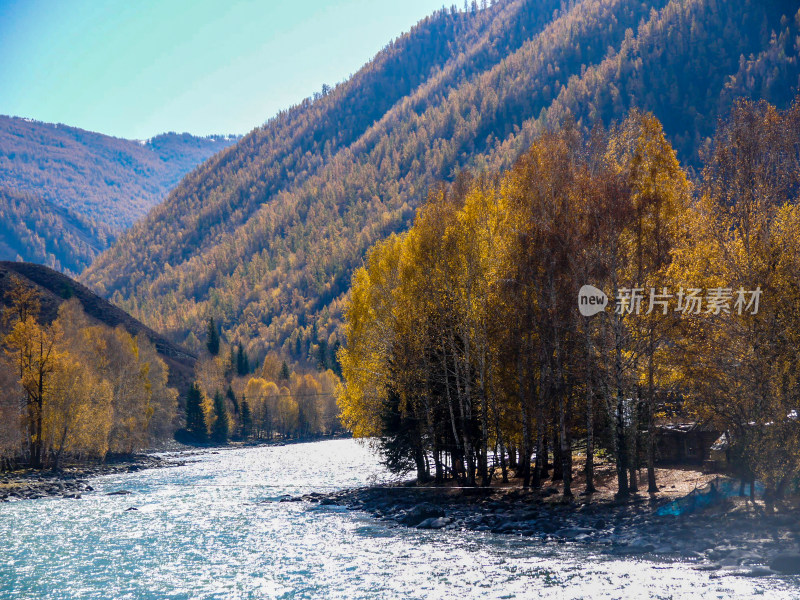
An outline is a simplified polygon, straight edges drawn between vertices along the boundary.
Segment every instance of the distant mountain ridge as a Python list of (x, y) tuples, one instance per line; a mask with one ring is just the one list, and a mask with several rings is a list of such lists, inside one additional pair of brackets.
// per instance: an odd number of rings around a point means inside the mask
[[(184, 134), (166, 133), (144, 141), (120, 139), (59, 124), (52, 124), (14, 117), (0, 116), (0, 213), (4, 222), (0, 231), (0, 259), (20, 259), (42, 263), (77, 275), (123, 230), (131, 225), (157, 203), (190, 171), (209, 157), (237, 142), (238, 136), (212, 136), (205, 138)], [(83, 232), (76, 239), (75, 228)]]
[(503, 0), (482, 10), (440, 10), (394, 41), (349, 80), (281, 114), (187, 176), (149, 216), (129, 230), (84, 273), (82, 280), (144, 321), (192, 347), (200, 347), (206, 319), (214, 316), (228, 339), (249, 342), (251, 353), (277, 347), (299, 359), (313, 355), (338, 340), (338, 325), (351, 274), (373, 242), (407, 227), (432, 182), (452, 179), (460, 169), (484, 170), (509, 166), (540, 132), (570, 116), (585, 127), (620, 119), (634, 106), (656, 113), (683, 162), (697, 167), (718, 119), (738, 96), (760, 97), (786, 107), (800, 84), (800, 16), (797, 2), (736, 0)]

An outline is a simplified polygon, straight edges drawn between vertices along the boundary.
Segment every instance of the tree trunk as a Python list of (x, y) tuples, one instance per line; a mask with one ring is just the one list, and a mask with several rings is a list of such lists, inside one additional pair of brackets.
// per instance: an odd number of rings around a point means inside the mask
[(503, 436), (499, 435), (499, 455), (501, 467), (502, 479), (503, 483), (507, 483), (508, 481), (507, 467), (506, 456), (506, 450), (504, 445), (502, 441), (502, 437)]
[(517, 458), (517, 451), (516, 446), (510, 445), (507, 447), (508, 457), (508, 464), (509, 468), (516, 470), (518, 465)]
[(522, 358), (520, 356), (517, 361), (517, 374), (521, 419), (522, 431), (523, 437), (517, 472), (517, 477), (521, 476), (523, 480), (523, 488), (526, 489), (530, 487), (531, 481), (531, 468), (530, 459), (532, 452), (532, 447), (531, 422), (529, 412), (528, 398), (529, 396), (523, 372)]
[(424, 453), (418, 446), (414, 451), (414, 457), (417, 474), (417, 481), (420, 483), (424, 483), (430, 479)]
[(585, 494), (593, 494), (596, 490), (594, 484), (594, 433), (593, 388), (593, 374), (591, 370), (591, 366), (593, 358), (591, 339), (587, 321), (585, 324), (585, 345), (586, 355), (585, 362), (587, 370), (586, 389), (586, 417), (587, 439), (585, 470), (586, 485), (585, 486)]
[(562, 401), (560, 410), (559, 421), (561, 457), (563, 484), (563, 496), (570, 499), (573, 495), (571, 488), (572, 475), (571, 438), (566, 421), (565, 414), (567, 408)]
[(543, 431), (539, 431), (537, 436), (536, 467), (536, 472), (539, 478), (539, 483), (549, 477), (549, 464), (548, 460), (549, 456), (549, 450), (546, 437)]
[(614, 368), (615, 374), (616, 392), (615, 437), (616, 467), (618, 482), (617, 496), (623, 499), (628, 497), (630, 493), (627, 476), (628, 464), (628, 451), (625, 430), (624, 400), (623, 385), (621, 335), (619, 329), (622, 323), (617, 323), (615, 329), (615, 364)]
[(654, 421), (655, 403), (654, 368), (654, 350), (653, 334), (651, 330), (650, 335), (650, 344), (648, 362), (648, 390), (647, 413), (647, 469), (648, 493), (653, 494), (657, 493), (658, 489), (655, 472), (655, 425)]
[(560, 441), (560, 425), (557, 420), (553, 425), (553, 430), (552, 449), (553, 459), (552, 464), (553, 468), (552, 479), (553, 482), (563, 480), (563, 460), (562, 447)]

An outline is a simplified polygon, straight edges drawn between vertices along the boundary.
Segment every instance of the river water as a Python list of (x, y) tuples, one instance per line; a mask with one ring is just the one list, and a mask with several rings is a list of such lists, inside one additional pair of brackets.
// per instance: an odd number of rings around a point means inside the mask
[[(78, 500), (46, 498), (0, 504), (0, 598), (55, 599), (67, 598), (108, 599), (405, 598), (592, 598), (800, 598), (799, 579), (714, 578), (685, 564), (608, 557), (571, 545), (542, 544), (526, 538), (473, 532), (411, 530), (390, 525), (363, 514), (336, 507), (277, 502), (281, 496), (358, 486), (392, 479), (369, 449), (349, 439), (283, 446), (234, 449), (196, 455), (184, 466), (100, 477), (90, 481), (97, 491)], [(131, 495), (105, 495), (120, 489), (131, 490)]]

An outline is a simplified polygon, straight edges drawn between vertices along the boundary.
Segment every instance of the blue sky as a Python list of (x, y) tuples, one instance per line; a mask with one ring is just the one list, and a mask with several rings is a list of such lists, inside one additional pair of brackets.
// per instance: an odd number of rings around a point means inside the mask
[(305, 0), (273, 1), (217, 0), (0, 0), (0, 114), (26, 117), (48, 122), (58, 122), (121, 137), (143, 139), (168, 130), (198, 134), (246, 133), (275, 114), (319, 90), (323, 83), (332, 85), (347, 78), (391, 40), (442, 5), (442, 0)]

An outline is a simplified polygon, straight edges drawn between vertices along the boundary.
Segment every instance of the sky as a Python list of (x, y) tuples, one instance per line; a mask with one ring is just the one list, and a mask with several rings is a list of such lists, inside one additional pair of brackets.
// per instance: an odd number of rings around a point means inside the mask
[(198, 135), (247, 133), (280, 111), (319, 91), (324, 83), (331, 86), (348, 78), (390, 41), (442, 6), (442, 0), (181, 0), (0, 0), (0, 114), (65, 124), (127, 139), (144, 139), (166, 131), (187, 132)]

